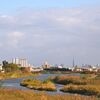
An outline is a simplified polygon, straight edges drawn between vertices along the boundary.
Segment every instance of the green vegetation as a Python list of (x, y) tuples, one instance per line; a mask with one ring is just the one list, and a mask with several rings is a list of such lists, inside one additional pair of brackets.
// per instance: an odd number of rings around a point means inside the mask
[(3, 66), (3, 67), (6, 73), (7, 72), (14, 72), (20, 69), (19, 68), (16, 64), (9, 63), (11, 64), (7, 64)]
[(43, 82), (39, 80), (31, 79), (25, 79), (27, 80), (23, 80), (20, 84), (21, 85), (32, 89), (39, 90), (52, 91), (56, 91), (56, 86), (50, 81), (45, 81)]
[(17, 64), (8, 63), (7, 61), (3, 61), (3, 70), (6, 72), (14, 72), (19, 70), (19, 68)]
[(95, 100), (97, 99), (93, 96), (88, 96), (90, 97), (86, 96), (75, 95), (71, 96), (73, 95), (49, 95), (45, 93), (41, 92), (37, 93), (32, 92), (34, 91), (28, 90), (20, 90), (6, 89), (0, 89), (0, 100)]
[(19, 78), (29, 76), (34, 76), (38, 75), (38, 74), (27, 72), (26, 73), (21, 71), (18, 71), (14, 72), (4, 73), (0, 73), (0, 80), (5, 79), (15, 78)]
[(4, 79), (15, 78), (19, 78), (29, 76), (34, 76), (40, 74), (38, 73), (39, 74), (31, 73), (29, 67), (20, 67), (16, 64), (8, 63), (7, 61), (3, 61), (3, 71), (5, 72), (1, 72), (0, 75), (0, 80)]

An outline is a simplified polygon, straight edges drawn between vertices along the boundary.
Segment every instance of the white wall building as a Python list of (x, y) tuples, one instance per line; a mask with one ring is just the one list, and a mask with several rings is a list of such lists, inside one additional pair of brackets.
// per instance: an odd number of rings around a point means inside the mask
[(27, 60), (26, 59), (14, 58), (13, 60), (12, 58), (12, 63), (15, 64), (19, 65), (21, 67), (30, 67)]

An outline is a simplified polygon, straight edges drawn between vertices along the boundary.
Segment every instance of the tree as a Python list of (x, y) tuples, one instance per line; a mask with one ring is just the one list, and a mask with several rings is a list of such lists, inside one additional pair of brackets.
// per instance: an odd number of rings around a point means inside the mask
[(7, 67), (8, 63), (5, 59), (3, 62), (2, 60), (3, 67), (2, 65), (3, 70), (6, 70), (6, 65)]
[(6, 73), (7, 72), (14, 72), (18, 70), (19, 70), (19, 69), (18, 65), (11, 63), (8, 64), (7, 62), (3, 61), (3, 67)]

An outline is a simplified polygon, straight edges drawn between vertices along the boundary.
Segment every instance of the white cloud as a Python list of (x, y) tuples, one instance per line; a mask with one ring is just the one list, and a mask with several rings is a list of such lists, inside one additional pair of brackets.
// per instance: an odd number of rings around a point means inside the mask
[(100, 55), (99, 50), (100, 52), (100, 45), (99, 47), (100, 41), (99, 39), (100, 35), (100, 12), (98, 8), (78, 8), (76, 9), (51, 9), (42, 11), (34, 11), (20, 12), (20, 13), (13, 16), (1, 15), (0, 18), (0, 39), (3, 46), (3, 49), (12, 48), (10, 52), (9, 52), (5, 54), (9, 56), (11, 54), (16, 56), (17, 55), (21, 55), (25, 56), (30, 57), (31, 61), (33, 60), (31, 59), (35, 59), (36, 63), (40, 62), (46, 58), (47, 59), (53, 63), (68, 63), (72, 61), (73, 56), (77, 56), (78, 59), (81, 59), (79, 63), (99, 63)]

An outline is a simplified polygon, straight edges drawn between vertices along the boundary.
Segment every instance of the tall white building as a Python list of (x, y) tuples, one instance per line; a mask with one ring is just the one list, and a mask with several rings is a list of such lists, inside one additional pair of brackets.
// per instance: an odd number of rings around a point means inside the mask
[(12, 58), (12, 63), (15, 64), (19, 65), (21, 67), (29, 67), (28, 61), (26, 59), (14, 58), (13, 60)]

